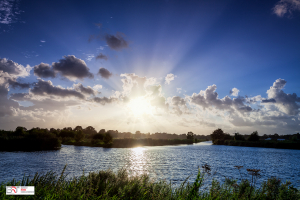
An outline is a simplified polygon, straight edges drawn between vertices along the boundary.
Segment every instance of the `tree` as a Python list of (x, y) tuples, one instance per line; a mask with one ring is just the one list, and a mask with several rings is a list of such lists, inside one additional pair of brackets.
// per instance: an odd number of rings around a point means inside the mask
[(218, 139), (223, 139), (224, 135), (224, 133), (222, 129), (216, 129), (211, 135), (212, 141), (214, 141)]
[(113, 137), (108, 133), (107, 132), (104, 136), (104, 139), (103, 140), (105, 144), (107, 144), (112, 143), (113, 139)]
[(83, 130), (82, 126), (76, 126), (73, 131), (80, 131), (81, 130), (82, 131)]
[(100, 134), (104, 134), (105, 133), (105, 129), (101, 129), (99, 132)]
[(259, 141), (259, 136), (257, 131), (255, 131), (249, 136), (248, 141)]
[(97, 133), (97, 132), (94, 127), (90, 126), (87, 127), (83, 130), (85, 134), (92, 135)]
[(22, 136), (20, 135), (24, 135), (27, 130), (25, 127), (18, 126), (15, 130), (15, 135)]
[(76, 132), (75, 138), (76, 142), (79, 142), (83, 140), (85, 136), (85, 135), (82, 130), (80, 130)]
[(187, 137), (187, 139), (192, 139), (190, 140), (194, 139), (194, 135), (193, 132), (188, 132)]
[(238, 133), (235, 133), (234, 138), (234, 140), (244, 141), (245, 139), (246, 138), (242, 135)]

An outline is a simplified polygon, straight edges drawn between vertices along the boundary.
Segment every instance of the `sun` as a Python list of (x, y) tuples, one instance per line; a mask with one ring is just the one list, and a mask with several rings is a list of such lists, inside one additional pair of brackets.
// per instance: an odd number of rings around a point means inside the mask
[(130, 111), (134, 115), (138, 117), (143, 115), (146, 114), (151, 114), (152, 116), (153, 108), (150, 103), (148, 99), (144, 97), (136, 97), (138, 98), (131, 99), (129, 103), (128, 102), (128, 107)]

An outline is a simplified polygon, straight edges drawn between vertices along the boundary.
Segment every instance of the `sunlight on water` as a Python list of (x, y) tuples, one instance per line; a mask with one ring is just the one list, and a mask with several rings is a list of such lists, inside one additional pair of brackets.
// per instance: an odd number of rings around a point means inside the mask
[(145, 171), (147, 160), (147, 156), (146, 158), (145, 151), (148, 149), (141, 147), (135, 147), (137, 148), (132, 148), (130, 152), (130, 164), (129, 162), (130, 167), (129, 167), (131, 171), (135, 174), (141, 174)]

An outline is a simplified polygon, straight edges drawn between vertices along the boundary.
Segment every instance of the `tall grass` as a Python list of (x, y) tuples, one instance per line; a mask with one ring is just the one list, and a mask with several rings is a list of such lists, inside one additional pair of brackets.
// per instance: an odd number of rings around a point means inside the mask
[[(42, 175), (37, 173), (31, 178), (24, 176), (22, 180), (18, 182), (14, 180), (0, 184), (0, 198), (3, 199), (115, 199), (129, 199), (133, 200), (148, 199), (191, 199), (205, 199), (209, 200), (216, 199), (222, 200), (229, 199), (257, 199), (268, 200), (279, 199), (281, 200), (286, 199), (293, 200), (300, 199), (300, 192), (288, 182), (282, 183), (278, 178), (270, 178), (259, 187), (255, 187), (252, 175), (252, 181), (244, 179), (238, 184), (236, 180), (230, 179), (226, 179), (223, 183), (213, 180), (209, 188), (203, 189), (205, 178), (210, 175), (210, 168), (206, 164), (202, 171), (198, 170), (198, 174), (196, 180), (192, 183), (187, 182), (188, 178), (178, 187), (173, 188), (171, 184), (164, 181), (153, 182), (147, 174), (132, 176), (131, 177), (126, 169), (120, 169), (116, 174), (111, 170), (91, 172), (87, 175), (82, 174), (82, 176), (68, 179), (65, 173), (66, 165), (60, 175), (51, 171)], [(12, 186), (35, 186), (35, 195), (29, 196), (5, 196), (5, 185)]]

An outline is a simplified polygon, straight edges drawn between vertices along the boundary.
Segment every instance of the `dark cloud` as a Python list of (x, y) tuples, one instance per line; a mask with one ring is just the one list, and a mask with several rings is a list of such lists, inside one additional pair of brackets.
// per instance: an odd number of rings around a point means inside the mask
[(7, 99), (8, 91), (8, 87), (5, 85), (0, 85), (0, 117), (8, 116), (12, 116), (14, 113), (14, 109), (19, 107), (19, 104), (13, 100)]
[(22, 89), (31, 88), (29, 87), (33, 84), (27, 83), (20, 83), (12, 79), (8, 79), (8, 82), (11, 87), (15, 89), (16, 88), (18, 87)]
[(43, 111), (52, 111), (56, 110), (61, 111), (65, 110), (68, 106), (75, 106), (80, 104), (80, 102), (73, 100), (57, 100), (48, 98), (40, 100), (33, 99), (31, 95), (28, 93), (13, 93), (15, 94), (11, 94), (10, 99), (18, 101), (29, 101), (34, 104), (34, 105), (26, 107), (20, 107), (21, 110), (28, 110), (43, 109)]
[(273, 99), (264, 99), (260, 102), (265, 103), (276, 103), (276, 100), (272, 98)]
[(108, 60), (108, 57), (105, 55), (101, 53), (97, 56), (96, 55), (96, 59), (101, 59)]
[(118, 100), (119, 99), (115, 98), (109, 97), (111, 98), (103, 97), (95, 97), (91, 100), (94, 102), (99, 103), (103, 105), (114, 102)]
[(61, 75), (68, 78), (72, 80), (73, 79), (93, 78), (94, 77), (92, 73), (89, 72), (89, 69), (84, 61), (78, 58), (77, 58), (73, 55), (68, 55), (70, 56), (65, 56), (64, 59), (59, 60), (59, 62), (53, 63), (52, 66), (55, 71), (61, 73)]
[(119, 33), (119, 32), (114, 36), (115, 35), (111, 35), (107, 34), (105, 37), (105, 40), (107, 44), (111, 49), (116, 50), (120, 50), (124, 48), (127, 48), (128, 46), (128, 42), (122, 37), (126, 36), (122, 33)]
[(84, 95), (77, 91), (69, 89), (65, 89), (60, 87), (54, 86), (53, 85), (51, 81), (46, 81), (39, 79), (37, 83), (36, 82), (34, 86), (30, 91), (30, 92), (36, 95), (46, 96), (51, 95), (62, 97), (76, 97), (82, 99), (86, 98), (84, 96)]
[(6, 72), (11, 75), (18, 76), (22, 77), (30, 75), (29, 74), (29, 72), (31, 68), (28, 65), (26, 68), (23, 66), (17, 63), (12, 61), (13, 60), (8, 60), (5, 58), (1, 59), (0, 57), (0, 71)]
[(77, 84), (75, 84), (74, 87), (75, 90), (84, 94), (91, 95), (95, 96), (97, 93), (100, 93), (94, 90), (94, 89), (89, 86), (85, 87), (80, 83)]
[(108, 70), (104, 68), (100, 68), (98, 73), (102, 78), (109, 79), (112, 75), (112, 73), (108, 71)]
[(35, 75), (42, 78), (55, 78), (56, 76), (56, 74), (52, 67), (48, 64), (42, 63), (41, 64), (34, 66), (34, 75)]

